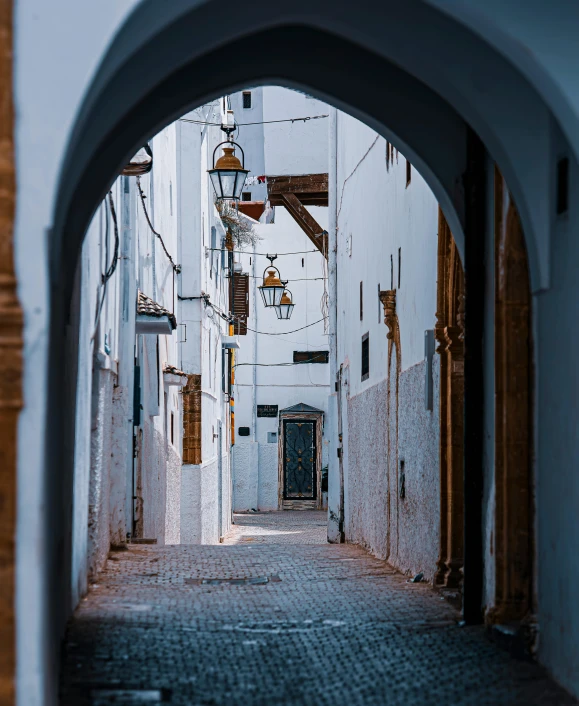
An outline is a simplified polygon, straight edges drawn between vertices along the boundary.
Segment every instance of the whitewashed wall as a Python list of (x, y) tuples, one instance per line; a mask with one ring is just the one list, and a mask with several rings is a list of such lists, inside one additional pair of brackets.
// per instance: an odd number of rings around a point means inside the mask
[[(141, 372), (141, 427), (142, 431), (139, 460), (142, 485), (143, 537), (156, 539), (158, 544), (178, 543), (180, 538), (180, 501), (181, 481), (180, 476), (181, 454), (182, 405), (178, 387), (165, 385), (162, 372), (166, 365), (179, 366), (179, 341), (183, 334), (183, 327), (179, 326), (171, 335), (139, 335), (137, 347)], [(146, 207), (155, 230), (162, 235), (163, 241), (174, 262), (180, 265), (178, 244), (179, 232), (178, 216), (179, 212), (177, 125), (171, 124), (151, 140), (153, 155), (153, 170), (141, 178), (141, 186), (146, 196)], [(138, 240), (138, 286), (141, 291), (178, 317), (178, 277), (159, 240), (148, 225), (140, 199), (137, 193), (136, 202)], [(144, 348), (149, 349), (145, 361)], [(173, 427), (173, 438), (171, 438), (171, 422)], [(158, 337), (158, 359), (156, 350)]]
[[(226, 258), (220, 250), (225, 232), (214, 206), (214, 194), (206, 170), (212, 167), (213, 148), (226, 137), (218, 128), (180, 121), (176, 123), (180, 142), (179, 188), (180, 200), (180, 248), (183, 271), (179, 279), (181, 297), (198, 297), (193, 300), (182, 300), (179, 305), (180, 321), (185, 325), (180, 338), (181, 367), (184, 372), (201, 375), (202, 399), (202, 442), (201, 465), (183, 464), (181, 479), (181, 543), (216, 544), (230, 530), (231, 508), (229, 448), (230, 444), (229, 404), (222, 391), (222, 335), (228, 335), (228, 325), (217, 312), (228, 313), (228, 280), (225, 276)], [(184, 118), (219, 123), (220, 107), (217, 101), (188, 114)], [(217, 311), (199, 299), (205, 293)], [(219, 442), (219, 427), (221, 427), (221, 449)]]
[[(408, 572), (423, 571), (428, 578), (432, 578), (438, 553), (439, 512), (438, 433), (438, 358), (433, 362), (434, 399), (433, 410), (425, 410), (424, 391), (427, 367), (424, 361), (424, 331), (435, 328), (438, 206), (431, 190), (413, 167), (408, 185), (406, 158), (394, 150), (394, 160), (386, 164), (386, 141), (360, 122), (339, 111), (337, 123), (337, 209), (338, 236), (337, 275), (337, 330), (338, 366), (342, 366), (342, 423), (346, 538), (368, 547), (372, 552)], [(383, 309), (378, 291), (396, 289), (396, 309), (400, 325), (400, 351), (394, 348), (388, 384), (388, 347)], [(369, 377), (362, 381), (361, 368), (362, 336), (369, 334)], [(400, 499), (400, 467), (404, 461), (406, 498)], [(397, 355), (400, 355), (400, 378), (396, 381)]]

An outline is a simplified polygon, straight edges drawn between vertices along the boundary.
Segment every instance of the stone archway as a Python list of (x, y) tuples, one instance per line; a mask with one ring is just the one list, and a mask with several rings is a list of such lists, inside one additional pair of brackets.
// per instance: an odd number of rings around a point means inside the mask
[(435, 583), (444, 588), (461, 588), (464, 556), (464, 318), (465, 291), (464, 271), (453, 236), (441, 209), (439, 209), (437, 304), (435, 335), (438, 344), (437, 351), (440, 355), (440, 551)]
[[(519, 65), (498, 42), (496, 47), (481, 39), (478, 29), (467, 29), (452, 17), (452, 9), (438, 10), (435, 2), (383, 3), (380, 7), (368, 0), (351, 13), (350, 3), (300, 0), (283, 7), (260, 0), (252, 13), (239, 13), (237, 4), (187, 0), (172, 4), (143, 0), (112, 41), (72, 128), (57, 194), (50, 194), (56, 205), (50, 245), (52, 270), (50, 353), (51, 403), (59, 412), (49, 416), (45, 477), (52, 479), (44, 505), (56, 508), (54, 524), (47, 533), (50, 597), (57, 606), (66, 601), (66, 572), (59, 571), (68, 559), (62, 544), (71, 507), (70, 441), (74, 434), (73, 410), (66, 408), (72, 398), (63, 367), (68, 302), (80, 243), (95, 206), (119, 168), (146, 136), (151, 135), (189, 106), (250, 81), (276, 80), (289, 86), (309, 88), (369, 123), (405, 151), (438, 195), (462, 253), (461, 229), (469, 230), (465, 214), (466, 122), (473, 126), (504, 169), (520, 207), (521, 218), (524, 223), (533, 287), (548, 286), (548, 269), (538, 240), (548, 233), (548, 214), (538, 198), (544, 185), (532, 182), (535, 171), (525, 167), (551, 154), (537, 135), (547, 134), (554, 124), (547, 103), (533, 87), (546, 82), (519, 75)], [(1, 392), (0, 404), (9, 441), (6, 448), (10, 493), (15, 486), (15, 420), (19, 403), (19, 314), (10, 265), (2, 272), (2, 305), (5, 309), (0, 345), (8, 351), (9, 383)], [(12, 36), (8, 1), (2, 41), (2, 58), (11, 67)], [(2, 263), (11, 262), (11, 214), (2, 237)], [(349, 82), (335, 68), (335, 55), (348, 67)], [(2, 173), (8, 175), (8, 194), (14, 194), (11, 160)], [(67, 608), (54, 611), (54, 624), (59, 626)], [(12, 547), (14, 522), (6, 531), (7, 546)], [(6, 86), (11, 87), (11, 71), (1, 71)], [(473, 260), (465, 257), (466, 270), (472, 275)], [(388, 25), (390, 41), (383, 42), (383, 27)], [(6, 144), (12, 145), (11, 117), (9, 134)], [(233, 18), (224, 27), (222, 16)], [(501, 30), (499, 16), (492, 25)]]
[(533, 611), (533, 564), (534, 542), (533, 531), (532, 444), (532, 372), (531, 299), (528, 264), (523, 231), (515, 203), (505, 187), (502, 175), (495, 168), (495, 440), (495, 495), (496, 501), (494, 540), (495, 564), (495, 588), (494, 605), (486, 615), (489, 623), (503, 623), (521, 620)]

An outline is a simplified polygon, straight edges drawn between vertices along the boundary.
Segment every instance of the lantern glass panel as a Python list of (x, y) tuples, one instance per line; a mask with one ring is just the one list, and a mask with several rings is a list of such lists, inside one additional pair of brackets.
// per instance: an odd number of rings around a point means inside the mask
[(276, 308), (277, 319), (290, 319), (295, 305), (293, 304), (279, 304)]
[(270, 286), (261, 286), (259, 288), (261, 292), (263, 301), (266, 307), (274, 307), (279, 305), (281, 301), (284, 291), (284, 287)]
[(245, 171), (238, 171), (236, 177), (237, 175), (236, 182), (234, 188), (234, 199), (238, 201), (241, 197), (241, 194), (245, 183), (247, 172)]

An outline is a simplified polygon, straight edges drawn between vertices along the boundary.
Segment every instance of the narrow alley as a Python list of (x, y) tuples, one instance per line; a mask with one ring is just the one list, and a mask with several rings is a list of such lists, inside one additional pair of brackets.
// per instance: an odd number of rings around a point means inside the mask
[(577, 352), (579, 345), (579, 95), (573, 66), (579, 66), (579, 2), (401, 0), (296, 0), (292, 4), (228, 0), (103, 0), (99, 2), (8, 0), (0, 4), (0, 436), (0, 706), (125, 706), (161, 703), (185, 706), (415, 706), (579, 704), (579, 444)]
[(325, 513), (288, 511), (275, 513), (236, 514), (233, 529), (222, 545), (173, 546), (131, 545), (127, 551), (112, 553), (69, 625), (64, 658), (62, 701), (63, 706), (164, 703), (187, 706), (206, 704), (251, 705), (292, 704), (322, 705), (393, 704), (570, 704), (575, 702), (551, 683), (537, 664), (513, 658), (486, 639), (483, 626), (459, 627), (460, 616), (428, 583), (413, 583), (357, 546), (326, 544)]

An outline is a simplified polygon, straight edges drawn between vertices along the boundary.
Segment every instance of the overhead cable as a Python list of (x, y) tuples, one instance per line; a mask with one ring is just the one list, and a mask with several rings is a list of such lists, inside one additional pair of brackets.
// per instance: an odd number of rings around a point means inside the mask
[[(299, 122), (308, 122), (306, 121), (321, 119), (329, 117), (328, 113), (323, 115), (309, 116), (285, 119), (253, 122), (245, 123), (236, 123), (234, 127), (244, 126), (279, 123), (292, 122), (290, 123)], [(180, 118), (179, 121), (187, 122), (189, 123), (221, 127), (221, 123), (208, 122), (204, 121), (187, 118)]]
[(145, 202), (146, 197), (142, 189), (140, 181), (140, 176), (137, 176), (136, 179), (143, 210), (149, 227), (152, 232), (159, 240), (166, 255), (172, 266), (174, 271), (178, 274), (181, 272), (181, 266), (176, 264), (167, 249), (161, 234), (155, 230), (148, 213)]
[[(95, 319), (94, 329), (91, 338), (91, 343), (95, 338), (98, 330), (98, 326), (106, 294), (108, 282), (116, 270), (119, 258), (119, 244), (120, 244), (116, 212), (111, 190), (108, 194), (109, 208), (113, 221), (114, 229), (115, 243), (113, 256), (110, 264), (105, 272), (101, 276), (101, 281), (103, 286), (102, 295), (99, 302)], [(107, 208), (107, 201), (105, 197), (104, 205), (105, 209), (105, 242), (108, 248), (109, 228), (109, 211)]]
[[(206, 248), (210, 251), (225, 252), (230, 252), (238, 254), (242, 254), (251, 256), (255, 255), (259, 255), (267, 257), (272, 253), (266, 253), (249, 251), (239, 250), (229, 250), (225, 248)], [(306, 251), (297, 251), (282, 253), (276, 253), (276, 257), (299, 254), (318, 253), (322, 253), (317, 249), (313, 249)]]

